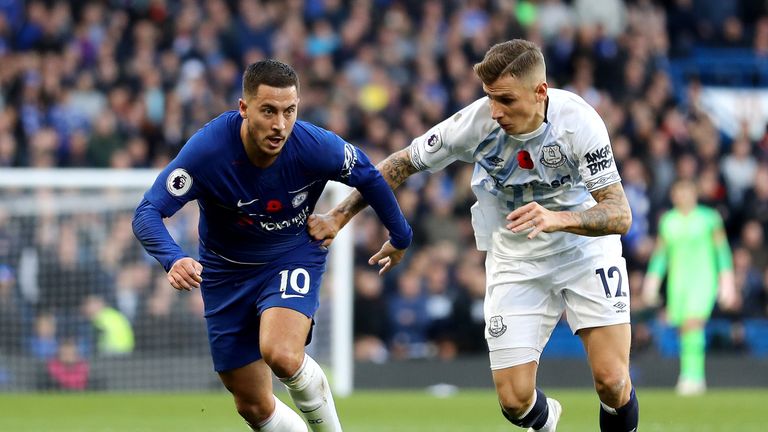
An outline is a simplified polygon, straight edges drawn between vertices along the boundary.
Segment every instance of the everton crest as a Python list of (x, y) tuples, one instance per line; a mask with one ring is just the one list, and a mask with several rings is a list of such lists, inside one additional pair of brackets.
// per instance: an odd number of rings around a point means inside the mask
[(507, 329), (507, 325), (503, 323), (503, 316), (494, 316), (489, 319), (488, 325), (488, 331), (491, 336), (496, 337), (500, 336), (505, 333), (506, 329)]
[(551, 168), (557, 168), (561, 166), (565, 163), (566, 159), (565, 155), (562, 154), (560, 146), (557, 144), (550, 144), (542, 147), (542, 150), (540, 162), (545, 166)]

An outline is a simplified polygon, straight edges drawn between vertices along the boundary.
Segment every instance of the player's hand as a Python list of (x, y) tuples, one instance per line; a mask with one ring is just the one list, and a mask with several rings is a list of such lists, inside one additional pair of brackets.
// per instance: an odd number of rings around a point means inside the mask
[(323, 240), (322, 246), (328, 247), (339, 232), (340, 228), (338, 221), (328, 213), (323, 214), (311, 214), (308, 218), (307, 226), (309, 234), (316, 240)]
[(646, 274), (642, 288), (641, 296), (644, 304), (647, 308), (654, 308), (660, 305), (660, 298), (659, 294), (661, 283), (661, 279), (657, 276), (653, 274)]
[(381, 267), (378, 275), (382, 275), (388, 271), (394, 266), (398, 264), (402, 259), (405, 253), (406, 249), (398, 249), (391, 245), (390, 241), (386, 241), (383, 245), (379, 252), (378, 252), (369, 259), (368, 263), (371, 265), (378, 263)]
[(203, 266), (197, 261), (189, 257), (185, 257), (178, 260), (173, 264), (167, 276), (168, 280), (173, 287), (178, 290), (185, 290), (189, 291), (193, 288), (200, 288), (200, 284), (202, 281), (202, 275)]
[(658, 291), (643, 290), (642, 295), (644, 305), (649, 308), (654, 308), (660, 305), (660, 300)]
[(718, 301), (722, 309), (728, 311), (734, 311), (741, 307), (741, 299), (735, 284), (733, 273), (726, 271), (721, 274), (719, 280)]
[(528, 239), (532, 239), (542, 232), (553, 232), (560, 229), (559, 220), (556, 212), (548, 210), (536, 202), (531, 202), (507, 214), (506, 219), (510, 222), (505, 227), (515, 233), (521, 232), (526, 230), (530, 231), (527, 236)]

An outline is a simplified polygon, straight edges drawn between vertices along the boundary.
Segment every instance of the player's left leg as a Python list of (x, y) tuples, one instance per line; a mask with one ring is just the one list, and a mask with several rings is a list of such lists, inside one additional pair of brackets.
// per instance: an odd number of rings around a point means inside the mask
[(629, 374), (629, 358), (631, 331), (629, 324), (619, 324), (601, 327), (585, 328), (580, 329), (578, 333), (584, 345), (592, 371), (595, 387), (600, 399), (600, 431), (605, 432), (632, 432), (637, 429), (639, 420), (639, 406)]
[(698, 318), (687, 318), (679, 328), (680, 338), (680, 372), (676, 390), (678, 394), (685, 396), (702, 394), (706, 391), (705, 368), (706, 343), (705, 332), (705, 320)]
[(284, 383), (296, 405), (307, 420), (312, 430), (316, 432), (342, 431), (328, 381), (324, 373), (316, 362), (304, 352), (304, 345), (311, 327), (311, 319), (304, 314), (295, 310), (279, 307), (272, 307), (263, 311), (260, 322), (260, 345), (263, 358), (280, 380)]

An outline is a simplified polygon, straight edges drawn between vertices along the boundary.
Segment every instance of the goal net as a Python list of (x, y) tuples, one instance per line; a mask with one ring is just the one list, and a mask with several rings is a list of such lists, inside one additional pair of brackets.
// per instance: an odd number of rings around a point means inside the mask
[[(132, 234), (131, 221), (135, 207), (156, 176), (155, 170), (53, 170), (7, 169), (0, 171), (0, 391), (71, 390), (75, 389), (157, 391), (221, 389), (210, 358), (200, 291), (176, 291), (168, 284), (163, 268), (144, 251)], [(347, 228), (333, 244), (309, 353), (327, 368), (337, 393), (342, 396), (352, 391), (352, 320), (351, 316), (352, 232)], [(166, 222), (167, 229), (188, 254), (197, 257), (197, 206), (189, 204)], [(322, 211), (344, 196), (349, 188), (331, 181), (316, 211)]]

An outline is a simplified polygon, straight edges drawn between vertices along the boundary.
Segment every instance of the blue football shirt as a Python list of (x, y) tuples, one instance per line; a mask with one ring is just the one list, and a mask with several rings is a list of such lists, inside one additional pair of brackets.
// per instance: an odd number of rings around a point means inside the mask
[(163, 227), (160, 218), (155, 216), (170, 217), (189, 201), (197, 200), (200, 210), (199, 232), (201, 257), (214, 255), (234, 263), (257, 264), (269, 262), (312, 240), (307, 231), (306, 222), (328, 181), (337, 181), (358, 189), (389, 230), (392, 244), (399, 248), (407, 248), (412, 236), (411, 228), (405, 220), (388, 185), (363, 152), (333, 133), (303, 121), (297, 121), (292, 132), (274, 163), (263, 169), (253, 165), (246, 154), (240, 135), (242, 119), (237, 111), (229, 111), (212, 120), (191, 137), (175, 159), (162, 171), (138, 207), (134, 221), (134, 231), (145, 247), (168, 271), (174, 262), (185, 255)]

